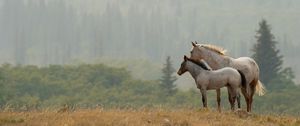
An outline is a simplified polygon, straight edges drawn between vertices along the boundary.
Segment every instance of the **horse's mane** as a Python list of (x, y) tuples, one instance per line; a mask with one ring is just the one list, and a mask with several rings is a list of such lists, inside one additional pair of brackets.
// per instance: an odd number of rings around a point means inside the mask
[(190, 61), (195, 64), (199, 66), (205, 70), (209, 70), (210, 72), (210, 70), (204, 63), (195, 61), (196, 60), (188, 59), (186, 60)]
[(227, 51), (228, 50), (226, 50), (223, 48), (215, 45), (207, 44), (200, 44), (200, 46), (215, 52), (221, 55), (225, 55)]

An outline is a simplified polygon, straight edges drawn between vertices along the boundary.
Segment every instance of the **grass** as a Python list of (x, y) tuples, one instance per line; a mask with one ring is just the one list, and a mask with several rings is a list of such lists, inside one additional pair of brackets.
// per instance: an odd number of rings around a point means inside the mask
[(41, 111), (19, 112), (0, 112), (0, 126), (60, 126), (150, 126), (154, 125), (157, 126), (285, 126), (283, 125), (292, 126), (300, 126), (300, 118), (291, 116), (267, 115), (249, 114), (243, 111), (239, 111), (233, 112), (227, 111), (220, 113), (216, 112), (218, 111), (201, 109), (202, 110), (183, 108), (185, 109), (163, 109), (155, 108), (147, 109), (86, 109), (78, 110), (71, 112), (65, 112), (59, 113), (55, 111)]

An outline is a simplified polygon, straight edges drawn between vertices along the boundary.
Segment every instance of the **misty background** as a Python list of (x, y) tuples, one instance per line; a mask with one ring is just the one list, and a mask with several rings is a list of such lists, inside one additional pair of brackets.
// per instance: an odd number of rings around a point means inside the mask
[[(259, 29), (258, 22), (265, 18), (272, 27), (271, 31), (278, 42), (277, 46), (284, 58), (284, 66), (289, 66), (294, 70), (296, 77), (296, 83), (299, 83), (299, 76), (300, 72), (298, 50), (300, 47), (300, 24), (300, 1), (296, 0), (268, 0), (270, 1), (254, 0), (249, 1), (243, 0), (229, 0), (225, 1), (221, 0), (164, 0), (0, 0), (0, 64), (6, 63), (22, 65), (31, 65), (46, 66), (52, 64), (63, 64), (96, 63), (101, 62), (112, 65), (128, 67), (131, 71), (142, 71), (141, 78), (148, 79), (157, 79), (159, 76), (160, 69), (167, 56), (170, 56), (176, 69), (178, 68), (184, 54), (188, 55), (191, 48), (191, 41), (213, 44), (224, 47), (232, 57), (251, 56), (251, 49), (256, 40), (255, 38), (256, 32)], [(139, 78), (139, 74), (135, 75)]]

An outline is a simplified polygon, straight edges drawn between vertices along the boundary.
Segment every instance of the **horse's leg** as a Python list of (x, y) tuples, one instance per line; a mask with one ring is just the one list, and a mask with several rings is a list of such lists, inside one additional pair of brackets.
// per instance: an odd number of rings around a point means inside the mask
[(249, 112), (253, 111), (252, 110), (252, 106), (253, 98), (254, 97), (250, 96), (249, 103)]
[(238, 105), (239, 108), (240, 106), (240, 102), (239, 104), (240, 99), (239, 96), (240, 98), (239, 89), (237, 86), (235, 89), (234, 88), (232, 93), (233, 93), (232, 101), (233, 99), (233, 109), (231, 110), (235, 110), (235, 102), (237, 99)]
[(238, 108), (241, 109), (240, 97), (241, 97), (239, 92), (237, 92), (237, 100)]
[(228, 99), (230, 103), (231, 109), (232, 111), (234, 104), (232, 100), (233, 98), (232, 88), (230, 87), (228, 87)]
[(250, 109), (249, 98), (249, 97), (247, 93), (246, 88), (241, 88), (241, 91), (243, 95), (246, 102), (247, 110), (248, 113), (250, 111), (249, 107)]
[(204, 109), (205, 108), (207, 108), (207, 103), (206, 90), (204, 89), (200, 89), (201, 95), (202, 93), (202, 100)]
[(218, 89), (216, 90), (217, 94), (217, 101), (218, 107), (218, 111), (221, 112), (220, 101), (221, 103), (220, 93), (220, 89)]
[[(253, 95), (255, 94), (251, 91), (251, 93), (249, 98), (249, 112), (251, 112), (252, 110)], [(252, 90), (252, 89), (251, 89)]]
[(235, 93), (231, 98), (232, 102), (231, 110), (234, 111), (235, 109), (235, 105), (236, 97), (237, 97)]
[(257, 81), (253, 80), (255, 81), (252, 81), (250, 84), (250, 89), (251, 87), (250, 91), (251, 89), (249, 100), (250, 107), (250, 111), (249, 112), (253, 111), (252, 110), (252, 107), (253, 97), (256, 90), (256, 87)]

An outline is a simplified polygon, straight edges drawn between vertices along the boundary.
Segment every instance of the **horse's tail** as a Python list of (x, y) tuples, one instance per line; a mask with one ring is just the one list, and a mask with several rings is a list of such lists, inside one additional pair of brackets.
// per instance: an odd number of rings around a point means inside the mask
[(239, 73), (241, 77), (241, 85), (245, 90), (246, 88), (246, 79), (244, 74), (239, 70), (237, 70)]
[(256, 93), (260, 96), (264, 95), (266, 91), (266, 90), (263, 84), (258, 80), (255, 88), (256, 88)]

